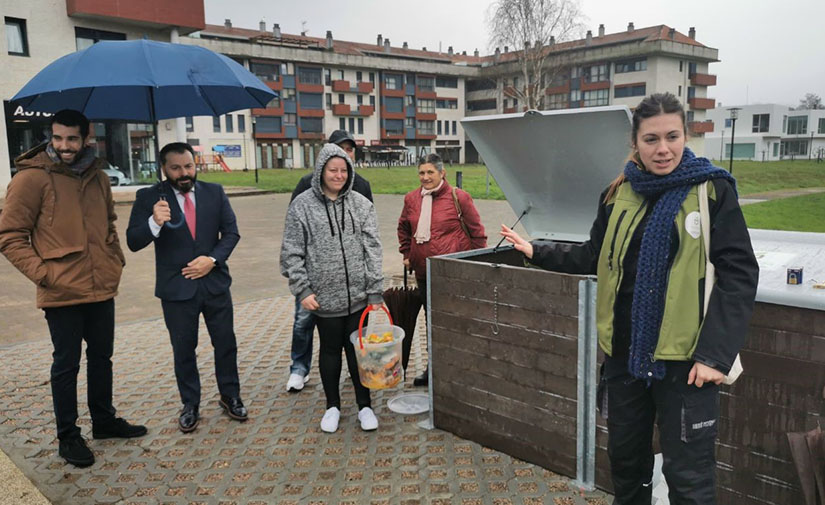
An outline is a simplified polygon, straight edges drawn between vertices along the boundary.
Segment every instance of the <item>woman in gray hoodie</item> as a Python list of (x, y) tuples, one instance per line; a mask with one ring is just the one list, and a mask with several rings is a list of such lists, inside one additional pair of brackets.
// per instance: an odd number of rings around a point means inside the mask
[(332, 433), (337, 430), (340, 413), (339, 381), (342, 363), (341, 350), (344, 349), (359, 411), (358, 417), (363, 430), (375, 430), (379, 423), (372, 410), (369, 390), (360, 383), (354, 348), (348, 336), (358, 328), (361, 313), (369, 304), (378, 308), (383, 302), (382, 250), (374, 206), (367, 198), (352, 190), (354, 171), (350, 157), (336, 144), (326, 144), (318, 154), (311, 187), (292, 200), (287, 214), (280, 257), (281, 273), (289, 279), (290, 290), (301, 302), (302, 306), (316, 315), (320, 341), (319, 367), (328, 408), (321, 422), (321, 430)]

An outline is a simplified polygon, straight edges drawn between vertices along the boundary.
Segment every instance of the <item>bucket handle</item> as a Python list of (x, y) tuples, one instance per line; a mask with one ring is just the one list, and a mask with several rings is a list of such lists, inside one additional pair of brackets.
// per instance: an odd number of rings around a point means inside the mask
[[(359, 342), (360, 349), (364, 348), (362, 340), (362, 334), (364, 321), (366, 317), (369, 312), (375, 310), (372, 305), (368, 305), (363, 312), (360, 319), (358, 328)], [(380, 307), (386, 314), (388, 318), (391, 326), (393, 324), (392, 317), (389, 312), (385, 305), (382, 304)]]

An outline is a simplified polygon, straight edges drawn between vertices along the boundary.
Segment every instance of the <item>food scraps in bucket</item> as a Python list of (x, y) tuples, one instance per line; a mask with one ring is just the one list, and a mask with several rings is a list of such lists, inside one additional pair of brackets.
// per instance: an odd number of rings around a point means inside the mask
[(367, 343), (373, 344), (393, 342), (393, 335), (392, 331), (387, 331), (380, 334), (381, 335), (374, 333), (370, 333), (367, 338)]

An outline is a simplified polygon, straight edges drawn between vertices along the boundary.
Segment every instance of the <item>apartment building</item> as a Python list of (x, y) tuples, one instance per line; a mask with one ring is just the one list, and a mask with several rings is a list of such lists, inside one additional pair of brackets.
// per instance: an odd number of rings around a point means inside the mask
[[(704, 156), (715, 159), (729, 159), (731, 154), (731, 137), (733, 136), (733, 158), (760, 161), (772, 161), (793, 158), (812, 159), (825, 159), (825, 110), (795, 110), (790, 107), (777, 104), (755, 104), (719, 108), (709, 111), (707, 117), (714, 125), (712, 132), (706, 136)], [(734, 132), (731, 109), (736, 109), (737, 115)]]
[[(445, 52), (411, 48), (406, 42), (394, 45), (379, 34), (373, 43), (336, 40), (329, 31), (324, 38), (282, 33), (279, 26), (261, 23), (257, 29), (233, 27), (229, 19), (222, 25), (204, 24), (202, 0), (188, 0), (170, 10), (162, 0), (152, 0), (133, 12), (93, 0), (34, 0), (14, 5), (5, 15), (8, 49), (0, 55), (0, 64), (12, 70), (0, 76), (0, 94), (6, 103), (4, 121), (0, 121), (0, 159), (11, 159), (43, 138), (49, 116), (11, 106), (8, 101), (37, 71), (58, 57), (100, 40), (146, 37), (205, 47), (237, 60), (280, 95), (265, 107), (235, 112), (219, 117), (198, 117), (161, 121), (158, 125), (158, 144), (182, 138), (191, 143), (210, 168), (219, 168), (217, 155), (228, 169), (312, 167), (323, 143), (336, 128), (352, 132), (359, 146), (358, 160), (366, 163), (411, 162), (424, 153), (437, 152), (447, 160), (459, 163), (478, 161), (478, 155), (464, 133), (460, 120), (466, 116), (519, 112), (525, 109), (512, 92), (521, 85), (516, 53), (505, 47), (488, 56), (453, 51), (452, 46)], [(632, 23), (620, 33), (605, 34), (604, 24), (581, 40), (547, 45), (549, 67), (560, 69), (545, 84), (541, 109), (552, 109), (624, 104), (634, 107), (645, 94), (670, 90), (687, 104), (691, 147), (702, 153), (703, 135), (714, 130), (705, 113), (715, 105), (707, 90), (717, 79), (708, 73), (708, 64), (718, 60), (718, 51), (698, 43), (693, 29), (686, 35), (664, 25), (635, 29)], [(154, 166), (155, 137), (151, 126), (109, 121), (97, 125), (99, 152), (131, 177)], [(10, 170), (1, 169), (0, 184), (10, 180)]]

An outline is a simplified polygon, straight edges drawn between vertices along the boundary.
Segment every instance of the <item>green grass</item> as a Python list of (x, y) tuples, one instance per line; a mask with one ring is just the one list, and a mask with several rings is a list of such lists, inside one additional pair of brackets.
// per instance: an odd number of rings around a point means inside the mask
[[(825, 232), (825, 193), (799, 196), (774, 200), (761, 203), (743, 206), (742, 208), (748, 227), (753, 228), (792, 231), (817, 232), (821, 233)], [(736, 172), (736, 164), (733, 171)]]
[[(742, 161), (734, 160), (733, 173), (737, 180), (738, 188), (741, 195), (749, 195), (781, 190), (817, 187), (825, 187), (825, 163), (818, 163), (814, 160), (810, 161), (806, 160), (789, 161), (789, 160), (770, 162)], [(727, 161), (714, 161), (715, 165), (727, 169), (729, 165)]]

